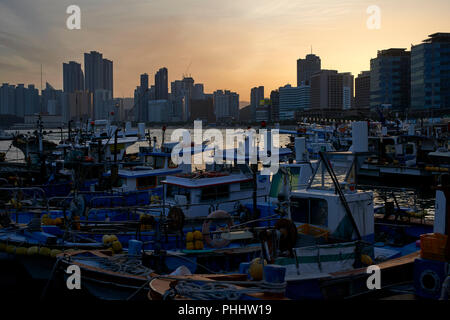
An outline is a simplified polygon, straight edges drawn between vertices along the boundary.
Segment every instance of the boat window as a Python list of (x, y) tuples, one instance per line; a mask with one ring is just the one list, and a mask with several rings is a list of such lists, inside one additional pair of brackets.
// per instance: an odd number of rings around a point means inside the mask
[(414, 152), (414, 148), (413, 144), (407, 144), (405, 149), (405, 153), (408, 155), (413, 154)]
[(189, 189), (184, 188), (169, 184), (167, 187), (166, 192), (167, 198), (175, 198), (175, 195), (182, 195), (186, 196), (187, 202), (190, 203), (190, 195), (191, 193)]
[(229, 198), (229, 185), (219, 185), (217, 186), (213, 186), (202, 189), (201, 196), (201, 201), (207, 201), (225, 199)]
[(140, 190), (152, 188), (156, 187), (157, 177), (155, 176), (150, 176), (146, 177), (140, 177), (136, 179), (136, 186), (138, 190)]
[(251, 190), (253, 190), (253, 181), (247, 181), (245, 182), (241, 182), (240, 185), (240, 191)]
[(155, 157), (155, 160), (154, 169), (163, 169), (164, 167), (165, 161), (165, 157)]
[(291, 204), (291, 217), (294, 222), (301, 223), (306, 223), (314, 225), (328, 227), (328, 206), (326, 200), (321, 199), (305, 198), (293, 198)]

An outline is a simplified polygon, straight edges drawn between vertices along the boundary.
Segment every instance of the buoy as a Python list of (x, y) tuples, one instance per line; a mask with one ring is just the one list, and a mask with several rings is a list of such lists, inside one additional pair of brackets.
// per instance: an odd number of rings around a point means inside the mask
[(33, 247), (29, 247), (27, 250), (27, 255), (31, 256), (38, 255), (39, 251), (39, 248), (36, 246), (31, 246)]
[[(249, 271), (249, 273), (253, 280), (258, 281), (262, 280), (263, 278), (263, 266), (260, 258), (255, 258), (257, 259), (252, 260), (250, 264)], [(267, 261), (265, 259), (264, 261), (264, 265), (267, 265)]]
[(118, 237), (115, 235), (110, 235), (110, 241), (111, 243), (115, 241), (118, 241)]
[(195, 250), (203, 250), (204, 246), (203, 241), (199, 240), (195, 241), (195, 246), (194, 244)]
[(194, 250), (195, 246), (194, 248), (194, 244), (191, 240), (191, 242), (187, 242), (186, 245), (186, 249), (189, 250)]
[(368, 255), (361, 255), (361, 261), (363, 264), (368, 266), (373, 264), (373, 262), (372, 258)]
[(10, 254), (14, 254), (15, 252), (16, 247), (11, 245), (7, 245), (5, 251)]
[(201, 231), (197, 230), (193, 233), (194, 240), (201, 240), (203, 239), (203, 235)]
[(48, 256), (46, 257), (50, 256), (51, 252), (51, 250), (49, 248), (45, 247), (41, 247), (39, 250), (39, 255), (44, 256)]
[(63, 252), (62, 251), (58, 249), (52, 249), (50, 253), (50, 255), (53, 259), (54, 258), (59, 254)]
[(110, 235), (104, 235), (102, 238), (102, 240), (103, 244), (107, 246), (111, 244), (113, 241)]
[(112, 242), (112, 248), (115, 254), (116, 253), (120, 253), (122, 250), (122, 244), (118, 241), (117, 240)]
[(15, 254), (16, 253), (18, 255), (27, 255), (27, 248), (25, 247), (17, 247), (16, 250)]
[(193, 232), (188, 232), (186, 236), (186, 242), (192, 242), (194, 240), (194, 236)]

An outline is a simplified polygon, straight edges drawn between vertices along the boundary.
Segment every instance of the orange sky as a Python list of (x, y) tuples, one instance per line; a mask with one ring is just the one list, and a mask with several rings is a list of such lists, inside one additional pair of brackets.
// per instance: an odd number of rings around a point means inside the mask
[[(65, 8), (74, 1), (68, 0), (55, 1), (45, 0), (3, 0), (0, 4), (0, 82), (35, 84), (39, 87), (41, 62), (44, 69), (44, 79), (57, 88), (62, 88), (62, 63), (71, 60), (83, 63), (83, 52), (97, 49), (114, 62), (114, 84), (116, 96), (130, 97), (139, 81), (139, 75), (145, 72), (152, 76), (162, 66), (169, 68), (169, 81), (180, 79), (190, 63), (189, 72), (196, 81), (204, 83), (206, 92), (222, 89), (237, 91), (243, 100), (248, 101), (251, 86), (265, 85), (267, 97), (271, 90), (288, 83), (296, 85), (296, 60), (309, 52), (312, 44), (314, 53), (322, 57), (322, 67), (352, 73), (356, 76), (360, 71), (369, 69), (370, 58), (375, 57), (377, 50), (393, 47), (407, 48), (422, 41), (428, 35), (435, 32), (450, 32), (450, 1), (386, 0), (230, 0), (226, 1), (206, 0), (115, 0), (77, 1), (82, 13), (81, 30), (67, 30)], [(381, 10), (381, 30), (370, 30), (366, 28), (367, 8), (371, 5), (378, 5)]]

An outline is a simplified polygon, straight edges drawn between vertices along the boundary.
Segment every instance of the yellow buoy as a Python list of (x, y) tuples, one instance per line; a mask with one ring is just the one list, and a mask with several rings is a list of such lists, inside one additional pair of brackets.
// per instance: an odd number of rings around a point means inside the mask
[(15, 252), (16, 247), (11, 245), (7, 245), (5, 251), (10, 254), (14, 254)]
[(50, 253), (50, 255), (53, 259), (54, 258), (59, 254), (63, 252), (62, 251), (58, 249), (52, 249)]
[(373, 262), (372, 258), (368, 255), (361, 255), (361, 262), (365, 265), (372, 265), (373, 263)]
[(112, 241), (110, 240), (110, 236), (108, 235), (103, 235), (102, 240), (102, 241), (104, 245), (109, 245)]
[(186, 242), (192, 242), (194, 240), (194, 236), (193, 232), (188, 232), (186, 236)]
[(118, 253), (122, 251), (122, 245), (119, 241), (115, 240), (117, 241), (112, 242), (112, 248), (115, 253)]
[(51, 250), (49, 248), (45, 247), (41, 247), (39, 250), (39, 255), (44, 256), (48, 256), (46, 257), (50, 256)]
[(15, 254), (16, 253), (18, 255), (26, 255), (27, 253), (27, 248), (25, 247), (17, 247), (16, 250)]
[[(257, 258), (253, 260), (252, 261), (249, 268), (249, 273), (253, 280), (258, 281), (262, 280), (263, 278), (263, 266), (260, 258)], [(264, 265), (267, 265), (267, 261), (265, 259), (264, 261)]]
[(193, 234), (195, 240), (201, 240), (203, 239), (203, 235), (201, 231), (198, 230), (194, 232), (194, 236)]
[(191, 240), (191, 242), (187, 242), (186, 245), (186, 249), (189, 250), (194, 250), (194, 244)]
[(118, 241), (118, 239), (116, 235), (110, 235), (110, 241), (111, 243), (115, 241)]
[(39, 251), (39, 248), (36, 246), (31, 246), (33, 247), (29, 247), (27, 250), (27, 255), (31, 256), (38, 255)]
[(203, 241), (199, 240), (198, 240), (196, 241), (195, 242), (195, 250), (202, 250), (204, 247)]

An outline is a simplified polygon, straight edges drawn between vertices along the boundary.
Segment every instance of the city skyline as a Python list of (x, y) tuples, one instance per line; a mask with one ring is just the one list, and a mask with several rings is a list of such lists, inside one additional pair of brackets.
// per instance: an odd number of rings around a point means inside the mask
[[(182, 77), (184, 73), (191, 74), (195, 81), (205, 83), (205, 92), (213, 92), (218, 89), (228, 89), (239, 93), (244, 101), (250, 101), (250, 89), (256, 86), (264, 86), (268, 92), (288, 84), (296, 85), (296, 61), (312, 51), (322, 59), (322, 68), (350, 72), (355, 76), (362, 71), (370, 69), (370, 59), (375, 58), (378, 50), (393, 48), (411, 48), (411, 44), (420, 44), (429, 34), (450, 29), (450, 21), (445, 17), (450, 8), (450, 2), (438, 0), (423, 3), (416, 1), (377, 1), (376, 5), (380, 6), (382, 23), (380, 30), (370, 30), (365, 26), (368, 15), (365, 9), (374, 2), (350, 0), (337, 3), (327, 0), (299, 3), (291, 1), (245, 1), (235, 4), (212, 1), (157, 1), (150, 3), (136, 0), (122, 4), (117, 1), (98, 0), (93, 4), (86, 1), (78, 1), (82, 14), (81, 30), (69, 30), (65, 27), (66, 9), (70, 2), (66, 1), (51, 5), (47, 0), (36, 0), (32, 4), (17, 0), (0, 2), (0, 82), (34, 84), (40, 89), (40, 66), (43, 65), (43, 83), (48, 82), (58, 88), (62, 88), (62, 62), (73, 61), (83, 64), (83, 53), (97, 50), (114, 62), (114, 97), (132, 97), (140, 75), (146, 72), (152, 77), (161, 66), (169, 69), (169, 83)], [(204, 24), (211, 26), (206, 31)]]

